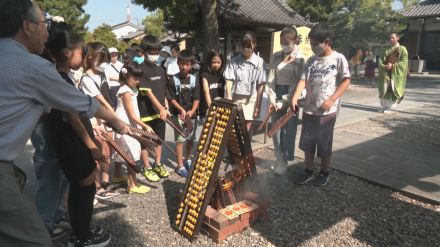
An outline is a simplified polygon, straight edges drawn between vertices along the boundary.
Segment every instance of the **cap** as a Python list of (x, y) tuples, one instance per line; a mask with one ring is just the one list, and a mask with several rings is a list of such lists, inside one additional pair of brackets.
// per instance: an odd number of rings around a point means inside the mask
[(164, 46), (161, 50), (161, 52), (165, 52), (169, 54), (170, 56), (171, 54), (171, 50), (169, 46)]
[(115, 47), (111, 47), (108, 49), (109, 53), (118, 53), (118, 51)]

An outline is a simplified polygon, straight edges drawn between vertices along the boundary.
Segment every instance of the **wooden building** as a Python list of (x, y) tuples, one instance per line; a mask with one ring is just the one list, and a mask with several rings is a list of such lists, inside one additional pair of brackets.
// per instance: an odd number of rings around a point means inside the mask
[[(221, 41), (224, 51), (228, 58), (232, 56), (234, 52), (239, 51), (240, 40), (246, 31), (254, 31), (257, 36), (257, 46), (256, 53), (263, 58), (268, 64), (271, 60), (271, 56), (274, 51), (274, 46), (279, 45), (274, 43), (274, 33), (289, 25), (298, 27), (307, 26), (311, 26), (311, 23), (295, 12), (286, 4), (284, 0), (234, 0), (226, 6), (226, 1), (219, 0), (219, 4), (222, 9), (219, 18), (219, 25)], [(229, 6), (235, 6), (232, 8)]]
[(405, 34), (401, 41), (401, 43), (407, 47), (410, 60), (424, 60), (424, 66), (419, 64), (417, 67), (423, 66), (428, 70), (440, 70), (440, 0), (426, 0), (417, 5), (415, 5), (404, 10), (400, 13), (406, 18), (407, 27)]

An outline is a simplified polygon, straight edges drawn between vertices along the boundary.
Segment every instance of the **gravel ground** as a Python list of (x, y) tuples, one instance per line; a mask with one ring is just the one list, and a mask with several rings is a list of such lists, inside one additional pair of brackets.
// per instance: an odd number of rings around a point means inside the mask
[[(337, 171), (332, 172), (330, 183), (325, 188), (318, 188), (311, 185), (298, 186), (293, 183), (294, 179), (302, 170), (301, 166), (302, 160), (296, 160), (281, 177), (266, 169), (274, 157), (272, 149), (265, 148), (254, 153), (261, 161), (258, 167), (258, 176), (254, 188), (259, 188), (260, 192), (272, 200), (268, 222), (259, 222), (242, 233), (234, 235), (218, 245), (204, 235), (200, 235), (194, 242), (190, 242), (179, 234), (170, 226), (175, 216), (180, 195), (184, 185), (184, 180), (173, 173), (170, 178), (150, 185), (153, 190), (145, 195), (134, 195), (122, 194), (108, 200), (102, 200), (95, 208), (94, 222), (101, 224), (112, 236), (111, 246), (440, 246), (440, 206), (425, 203)], [(417, 109), (379, 117), (343, 127), (355, 131), (363, 131), (367, 128), (369, 134), (377, 136), (392, 133), (391, 137), (404, 141), (416, 141), (440, 150), (440, 117), (439, 110), (427, 107), (423, 109), (423, 114), (419, 113), (421, 109)]]

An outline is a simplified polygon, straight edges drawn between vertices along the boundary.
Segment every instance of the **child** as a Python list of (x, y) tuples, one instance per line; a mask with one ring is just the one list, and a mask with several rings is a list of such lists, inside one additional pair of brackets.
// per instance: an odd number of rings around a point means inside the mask
[(247, 32), (243, 37), (241, 41), (241, 46), (242, 52), (231, 60), (227, 66), (224, 75), (226, 79), (225, 93), (225, 97), (232, 100), (237, 103), (242, 103), (247, 129), (249, 131), (251, 127), (253, 118), (259, 118), (260, 112), (260, 105), (265, 83), (267, 79), (263, 59), (258, 56), (254, 53), (256, 46), (256, 35), (252, 32)]
[(304, 104), (304, 111), (302, 119), (302, 131), (299, 146), (305, 153), (305, 159), (304, 163), (305, 169), (304, 173), (296, 181), (297, 184), (305, 184), (313, 179), (313, 159), (317, 150), (317, 156), (321, 158), (321, 169), (318, 176), (314, 180), (314, 185), (319, 186), (326, 186), (329, 180), (329, 173), (332, 150), (333, 132), (337, 114), (340, 104), (340, 99), (350, 84), (350, 74), (346, 58), (341, 54), (332, 50), (331, 46), (333, 34), (329, 25), (324, 23), (321, 23), (314, 26), (309, 33), (309, 37), (312, 51), (316, 54), (309, 58), (305, 66), (303, 78), (298, 82), (292, 100), (291, 106), (294, 110), (303, 89), (306, 88), (307, 92)]
[[(109, 53), (105, 45), (99, 42), (92, 42), (87, 44), (87, 51), (84, 62), (84, 69), (85, 73), (82, 77), (79, 86), (80, 89), (86, 94), (96, 98), (101, 105), (109, 111), (114, 112), (114, 102), (111, 98), (110, 93), (109, 86), (104, 72), (110, 60)], [(104, 122), (98, 119), (93, 119), (94, 128), (97, 133), (96, 138), (102, 151), (103, 158), (100, 163), (102, 174), (102, 182), (98, 173), (96, 180), (97, 192), (96, 196), (101, 199), (107, 199), (114, 195), (109, 192), (106, 189), (109, 184), (109, 177), (110, 157), (111, 153), (110, 146), (103, 138), (99, 137), (99, 132), (106, 132), (111, 136), (113, 135), (111, 129), (104, 127)], [(128, 177), (122, 176), (121, 166), (115, 164), (115, 169), (113, 182), (126, 182)]]
[[(91, 124), (88, 118), (79, 117), (77, 114), (65, 112), (58, 110), (52, 110), (48, 117), (50, 118), (50, 132), (51, 138), (55, 146), (60, 165), (69, 182), (69, 188), (68, 207), (72, 229), (72, 236), (70, 240), (69, 246), (106, 246), (110, 241), (110, 235), (103, 233), (100, 227), (92, 229), (90, 226), (93, 210), (93, 202), (96, 188), (94, 182), (97, 173), (96, 166), (96, 161), (101, 159), (101, 151), (97, 148), (93, 139), (93, 132)], [(61, 76), (72, 86), (72, 90), (76, 90), (70, 73), (70, 69), (77, 69), (81, 66), (84, 44), (81, 38), (71, 33), (63, 31), (50, 38), (47, 45), (50, 54), (54, 59), (56, 63), (56, 67)]]
[[(160, 48), (160, 42), (158, 38), (152, 35), (145, 35), (141, 42), (141, 47), (146, 57), (146, 59), (142, 65), (143, 76), (142, 77), (139, 88), (140, 94), (138, 95), (139, 109), (141, 116), (141, 120), (146, 124), (148, 124), (161, 139), (165, 140), (165, 134), (166, 126), (164, 121), (169, 114), (167, 107), (166, 95), (167, 91), (167, 79), (164, 68), (157, 64), (158, 56)], [(164, 178), (168, 177), (169, 173), (165, 167), (161, 164), (162, 149), (162, 145), (158, 145), (155, 150), (155, 162), (151, 168), (149, 162), (147, 149), (142, 148), (142, 159), (145, 166), (144, 175), (150, 181), (155, 182), (159, 180), (159, 177)]]
[(223, 75), (224, 67), (224, 59), (222, 54), (218, 51), (211, 51), (207, 54), (206, 63), (206, 69), (201, 73), (202, 90), (200, 102), (199, 112), (199, 116), (202, 118), (206, 116), (206, 113), (213, 99), (217, 97), (223, 98), (224, 96), (225, 79)]
[[(192, 149), (193, 143), (196, 137), (194, 130), (197, 128), (196, 115), (199, 103), (200, 91), (199, 83), (195, 76), (189, 73), (190, 72), (194, 58), (193, 54), (188, 50), (184, 50), (179, 53), (177, 62), (179, 67), (180, 72), (172, 76), (171, 77), (168, 83), (168, 89), (169, 93), (167, 97), (171, 104), (171, 114), (182, 123), (184, 119), (190, 119), (193, 123), (193, 130), (188, 139), (186, 139), (175, 131), (175, 135), (177, 159), (177, 164), (176, 173), (181, 176), (186, 178), (191, 165), (190, 157)], [(186, 157), (185, 166), (183, 164), (183, 145), (186, 140)]]
[[(121, 68), (120, 78), (121, 86), (117, 93), (118, 101), (116, 109), (116, 115), (128, 124), (136, 128), (140, 126), (148, 132), (152, 132), (152, 129), (141, 121), (138, 106), (137, 98), (138, 92), (137, 87), (142, 76), (142, 69), (140, 65), (135, 62), (130, 62)], [(117, 134), (115, 140), (116, 143), (120, 145), (123, 150), (125, 151), (136, 161), (140, 160), (141, 147), (138, 141), (131, 137), (126, 135), (121, 135)], [(146, 193), (150, 191), (149, 187), (142, 185), (138, 185), (135, 172), (132, 168), (128, 168), (128, 187), (127, 189), (128, 193)], [(114, 159), (115, 163), (122, 164), (124, 161), (120, 155), (116, 153)]]

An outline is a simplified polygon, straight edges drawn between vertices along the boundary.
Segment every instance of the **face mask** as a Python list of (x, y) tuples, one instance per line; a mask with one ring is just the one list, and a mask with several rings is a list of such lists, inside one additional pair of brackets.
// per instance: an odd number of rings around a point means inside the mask
[(156, 63), (159, 57), (159, 55), (147, 55), (149, 61), (150, 61), (154, 63)]
[(143, 57), (139, 57), (137, 56), (133, 58), (133, 61), (139, 64), (142, 64), (144, 62), (145, 58)]
[(290, 53), (294, 50), (295, 46), (296, 45), (292, 43), (288, 45), (281, 45), (281, 47), (283, 51), (285, 54)]
[(105, 62), (103, 63), (102, 63), (98, 65), (95, 63), (95, 69), (99, 72), (104, 72), (105, 68), (106, 69), (108, 65), (109, 64)]
[(312, 46), (311, 48), (314, 53), (319, 56), (323, 54), (325, 50), (324, 45), (323, 43), (315, 46)]

